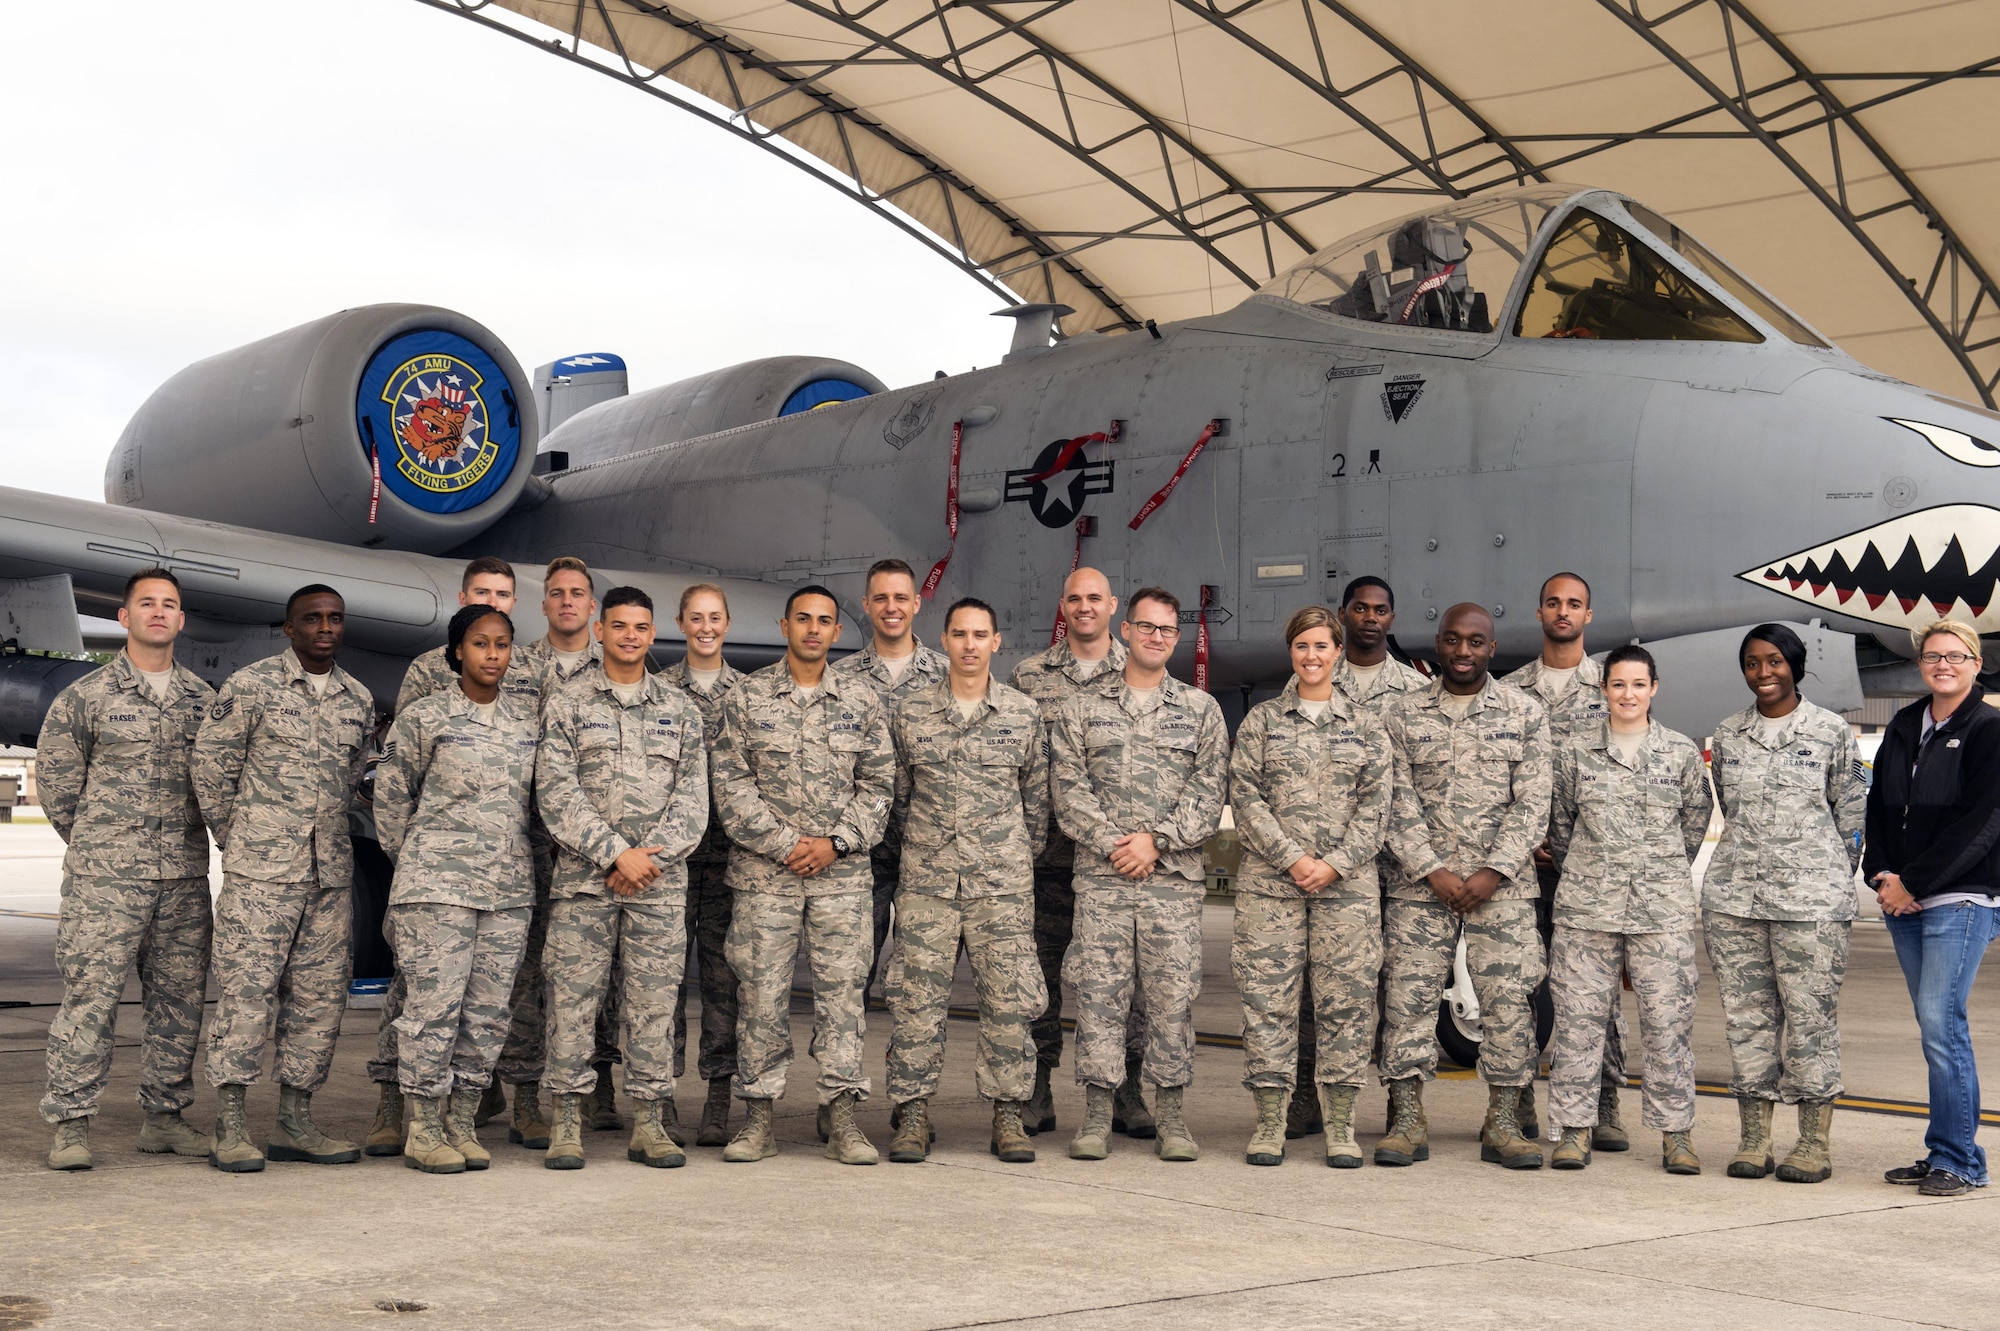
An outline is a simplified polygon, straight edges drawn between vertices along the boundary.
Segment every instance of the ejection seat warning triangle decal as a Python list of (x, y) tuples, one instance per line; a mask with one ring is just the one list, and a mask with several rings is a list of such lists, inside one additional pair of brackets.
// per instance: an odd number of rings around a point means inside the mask
[(1408, 416), (1421, 396), (1426, 382), (1421, 376), (1405, 375), (1396, 378), (1385, 384), (1381, 396), (1385, 417), (1393, 423), (1400, 423)]

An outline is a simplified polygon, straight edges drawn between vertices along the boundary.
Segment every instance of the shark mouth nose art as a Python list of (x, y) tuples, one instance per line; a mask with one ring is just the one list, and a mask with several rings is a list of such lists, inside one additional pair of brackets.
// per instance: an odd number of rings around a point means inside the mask
[(1914, 629), (1941, 617), (1963, 618), (1983, 633), (2000, 632), (2000, 510), (1982, 505), (1953, 503), (1902, 516), (1742, 572), (1739, 578), (1831, 612), (1897, 628)]

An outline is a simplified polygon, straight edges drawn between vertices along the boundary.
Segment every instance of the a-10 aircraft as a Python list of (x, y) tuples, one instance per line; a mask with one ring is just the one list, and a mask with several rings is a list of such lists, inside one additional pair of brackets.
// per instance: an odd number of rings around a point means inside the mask
[[(1050, 643), (1059, 586), (1078, 560), (1104, 570), (1121, 595), (1147, 582), (1174, 589), (1207, 633), (1185, 632), (1176, 662), (1231, 700), (1285, 679), (1281, 623), (1296, 605), (1331, 600), (1353, 575), (1382, 574), (1396, 588), (1400, 641), (1421, 651), (1445, 606), (1470, 599), (1493, 610), (1505, 660), (1537, 651), (1534, 603), (1544, 574), (1572, 568), (1595, 590), (1594, 646), (1643, 639), (1663, 660), (1662, 719), (1695, 734), (1747, 701), (1732, 659), (1741, 628), (1772, 618), (1799, 623), (1815, 650), (1809, 693), (1834, 707), (1860, 705), (1853, 634), (1906, 652), (1907, 628), (1944, 613), (2000, 628), (2000, 416), (1869, 371), (1666, 219), (1616, 192), (1533, 187), (1440, 206), (1327, 247), (1223, 314), (1051, 343), (1051, 307), (1018, 307), (1014, 348), (1000, 365), (892, 390), (853, 365), (798, 356), (757, 361), (589, 406), (541, 436), (541, 409), (617, 365), (606, 355), (556, 363), (536, 386), (491, 334), (467, 317), (419, 305), (354, 309), (190, 366), (143, 405), (110, 455), (103, 505), (0, 488), (0, 633), (27, 649), (77, 649), (77, 608), (104, 613), (133, 569), (162, 562), (182, 577), (190, 620), (182, 656), (212, 680), (283, 645), (273, 626), (294, 586), (325, 580), (347, 595), (349, 665), (386, 698), (408, 657), (442, 640), (464, 557), (498, 553), (521, 568), (522, 633), (538, 633), (536, 570), (558, 553), (584, 556), (604, 586), (637, 582), (669, 607), (688, 581), (720, 580), (733, 601), (733, 652), (746, 664), (775, 658), (775, 623), (787, 588), (827, 583), (855, 613), (866, 566), (891, 554), (935, 575), (937, 605), (969, 593), (995, 604), (1010, 652)], [(13, 654), (0, 660), (0, 728), (31, 743), (42, 710), (78, 665)]]

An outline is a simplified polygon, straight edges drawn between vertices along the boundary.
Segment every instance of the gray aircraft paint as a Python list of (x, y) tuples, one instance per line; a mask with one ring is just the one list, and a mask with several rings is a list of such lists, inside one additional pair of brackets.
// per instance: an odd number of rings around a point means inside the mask
[[(1352, 575), (1380, 573), (1398, 589), (1398, 639), (1421, 651), (1445, 606), (1469, 599), (1492, 609), (1506, 661), (1536, 652), (1535, 594), (1545, 573), (1574, 567), (1596, 592), (1592, 645), (1718, 634), (1768, 619), (1819, 618), (1838, 635), (1872, 632), (1899, 648), (1909, 626), (1945, 608), (2000, 632), (1991, 586), (2000, 522), (1982, 469), (2000, 418), (1878, 375), (1835, 350), (1798, 345), (1662, 249), (1656, 256), (1764, 332), (1762, 344), (1518, 339), (1505, 332), (1535, 265), (1524, 263), (1486, 334), (1363, 322), (1260, 294), (1228, 312), (1158, 329), (1019, 349), (996, 367), (690, 438), (643, 394), (594, 406), (551, 431), (541, 449), (594, 460), (534, 478), (508, 512), (450, 556), (500, 552), (525, 567), (566, 552), (634, 578), (682, 581), (714, 570), (736, 590), (826, 582), (857, 612), (864, 568), (890, 554), (924, 570), (947, 549), (945, 497), (953, 423), (964, 420), (959, 541), (937, 601), (974, 593), (997, 606), (1010, 655), (1047, 645), (1059, 588), (1076, 552), (1076, 511), (1097, 521), (1081, 552), (1124, 595), (1143, 582), (1169, 586), (1188, 606), (1176, 668), (1190, 666), (1199, 587), (1215, 588), (1210, 620), (1215, 687), (1273, 683), (1286, 672), (1280, 625), (1296, 605), (1331, 600)], [(74, 570), (29, 539), (25, 524), (43, 497), (0, 491), (0, 577)], [(1168, 502), (1136, 533), (1125, 525), (1212, 419), (1225, 423)], [(335, 546), (362, 582), (407, 586), (410, 555)], [(1026, 480), (1053, 443), (1112, 426), (1116, 440), (1086, 446), (1063, 475), (1038, 486)], [(1536, 247), (1581, 203), (1646, 239), (1617, 196), (1585, 191), (1543, 220)], [(245, 532), (280, 566), (328, 567), (294, 538)], [(1706, 688), (1680, 729), (1734, 710), (1744, 695)], [(69, 531), (122, 530), (118, 509), (71, 513)], [(448, 560), (423, 578), (442, 610), (456, 581)], [(397, 635), (397, 653), (437, 640), (441, 617)], [(735, 640), (748, 641), (763, 613), (735, 604)]]

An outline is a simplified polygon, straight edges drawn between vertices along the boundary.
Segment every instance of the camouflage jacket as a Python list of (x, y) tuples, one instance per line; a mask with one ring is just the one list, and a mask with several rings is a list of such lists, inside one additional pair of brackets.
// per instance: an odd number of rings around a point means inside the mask
[[(747, 676), (725, 662), (721, 674), (711, 689), (705, 691), (696, 685), (685, 659), (661, 671), (661, 678), (683, 690), (699, 711), (702, 718), (704, 752), (711, 751), (721, 731), (725, 697)], [(689, 863), (724, 863), (728, 857), (730, 843), (715, 805), (715, 789), (710, 782), (710, 821), (701, 842), (688, 857)]]
[(1108, 859), (1119, 836), (1150, 831), (1161, 856), (1149, 886), (1199, 892), (1204, 880), (1203, 844), (1218, 828), (1226, 793), (1229, 760), (1227, 726), (1213, 696), (1169, 676), (1149, 701), (1135, 696), (1119, 673), (1106, 676), (1060, 705), (1052, 728), (1052, 795), (1059, 825), (1077, 843), (1076, 875), (1119, 878)]
[(1653, 721), (1630, 765), (1610, 744), (1608, 722), (1555, 748), (1550, 848), (1559, 879), (1553, 905), (1555, 923), (1587, 930), (1627, 935), (1691, 930), (1697, 918), (1691, 866), (1704, 841), (1714, 804), (1700, 751), (1690, 739)]
[(1566, 689), (1552, 701), (1542, 694), (1539, 685), (1547, 668), (1539, 658), (1505, 676), (1503, 682), (1512, 685), (1544, 705), (1548, 713), (1551, 748), (1560, 749), (1574, 739), (1589, 739), (1608, 717), (1608, 704), (1603, 691), (1604, 669), (1598, 660), (1585, 655)]
[(1343, 654), (1332, 670), (1332, 681), (1337, 691), (1379, 719), (1387, 708), (1409, 693), (1421, 691), (1431, 686), (1431, 681), (1419, 671), (1399, 661), (1392, 655), (1386, 657), (1370, 688), (1363, 689), (1348, 658)]
[[(1066, 637), (1049, 648), (1019, 662), (1010, 673), (1010, 686), (1036, 700), (1046, 726), (1053, 727), (1058, 707), (1093, 681), (1123, 669), (1127, 650), (1115, 637), (1110, 642), (1108, 655), (1087, 674)], [(1035, 861), (1038, 868), (1070, 869), (1074, 862), (1074, 843), (1055, 821), (1051, 805), (1051, 817), (1042, 850)]]
[(535, 894), (529, 820), (539, 729), (534, 715), (517, 700), (502, 693), (491, 724), (480, 719), (472, 701), (458, 688), (429, 695), (395, 718), (377, 773), (374, 803), (382, 848), (397, 863), (390, 904), (435, 903), (495, 911), (533, 905)]
[(1303, 897), (1288, 868), (1303, 856), (1323, 859), (1341, 875), (1332, 885), (1313, 894), (1315, 899), (1376, 899), (1380, 891), (1375, 860), (1384, 843), (1393, 786), (1393, 765), (1387, 735), (1378, 717), (1336, 689), (1317, 721), (1303, 712), (1296, 675), (1278, 698), (1254, 706), (1238, 728), (1230, 763), (1230, 803), (1244, 852), (1236, 890), (1243, 894)]
[(1443, 680), (1408, 695), (1384, 714), (1396, 768), (1388, 844), (1404, 872), (1389, 888), (1388, 896), (1429, 901), (1435, 897), (1425, 878), (1441, 866), (1465, 877), (1487, 867), (1503, 876), (1494, 898), (1534, 898), (1540, 894), (1530, 854), (1546, 832), (1552, 779), (1546, 714), (1541, 704), (1512, 687), (1489, 679), (1463, 718), (1455, 719), (1442, 708)]
[(122, 650), (111, 662), (71, 684), (57, 697), (42, 726), (36, 752), (36, 779), (41, 805), (55, 831), (68, 843), (62, 869), (71, 875), (136, 879), (204, 878), (209, 868), (208, 840), (189, 770), (194, 743), (214, 690), (184, 665), (174, 663), (165, 703), (159, 700)]
[[(892, 717), (902, 701), (944, 680), (950, 666), (944, 654), (919, 642), (914, 642), (914, 656), (898, 681), (892, 681), (884, 660), (876, 653), (871, 636), (870, 645), (830, 665), (830, 669), (841, 673), (845, 679), (866, 683), (875, 689), (883, 705), (885, 716)], [(900, 854), (905, 810), (900, 800), (892, 808), (881, 843), (874, 849), (876, 854), (892, 857)]]
[(897, 758), (898, 799), (907, 810), (900, 890), (955, 897), (1032, 893), (1034, 856), (1040, 851), (1049, 816), (1048, 752), (1043, 723), (1035, 700), (995, 680), (971, 720), (961, 718), (948, 679), (903, 699), (890, 722)]
[[(589, 662), (573, 669), (565, 669), (545, 636), (530, 643), (516, 644), (501, 686), (503, 694), (524, 702), (538, 714), (544, 691), (551, 686), (571, 679), (602, 660), (602, 646), (593, 638), (589, 643)], [(459, 680), (447, 663), (443, 646), (422, 653), (410, 663), (398, 693), (395, 712), (401, 713), (417, 701), (436, 692), (457, 689)]]
[[(870, 891), (873, 876), (866, 853), (881, 837), (895, 792), (895, 758), (886, 715), (875, 691), (828, 668), (810, 698), (800, 698), (784, 660), (749, 675), (725, 698), (723, 727), (710, 755), (710, 772), (723, 825), (737, 848), (730, 855), (727, 881), (734, 890), (807, 896)], [(783, 863), (800, 838), (840, 835), (852, 849), (810, 880), (792, 873)]]
[(1718, 723), (1712, 741), (1713, 777), (1725, 824), (1703, 879), (1702, 904), (1705, 910), (1757, 919), (1796, 920), (1849, 920), (1856, 914), (1853, 875), (1860, 864), (1867, 784), (1855, 773), (1856, 745), (1849, 725), (1836, 714), (1803, 699), (1769, 741), (1761, 736), (1755, 705)]
[(201, 727), (196, 745), (194, 780), (204, 817), (222, 850), (224, 871), (258, 881), (299, 882), (316, 878), (322, 887), (350, 887), (353, 874), (348, 812), (368, 759), (367, 742), (374, 724), (373, 700), (367, 689), (335, 663), (322, 695), (315, 693), (295, 653), (288, 647), (283, 653), (240, 669), (224, 683)]
[(645, 692), (636, 703), (625, 704), (602, 669), (583, 675), (552, 693), (544, 709), (542, 734), (536, 766), (536, 802), (557, 847), (552, 896), (609, 895), (605, 877), (619, 856), (635, 846), (661, 845), (652, 860), (662, 875), (632, 899), (662, 897), (686, 890), (686, 856), (701, 841), (710, 813), (702, 714), (684, 691), (659, 675), (644, 675)]

